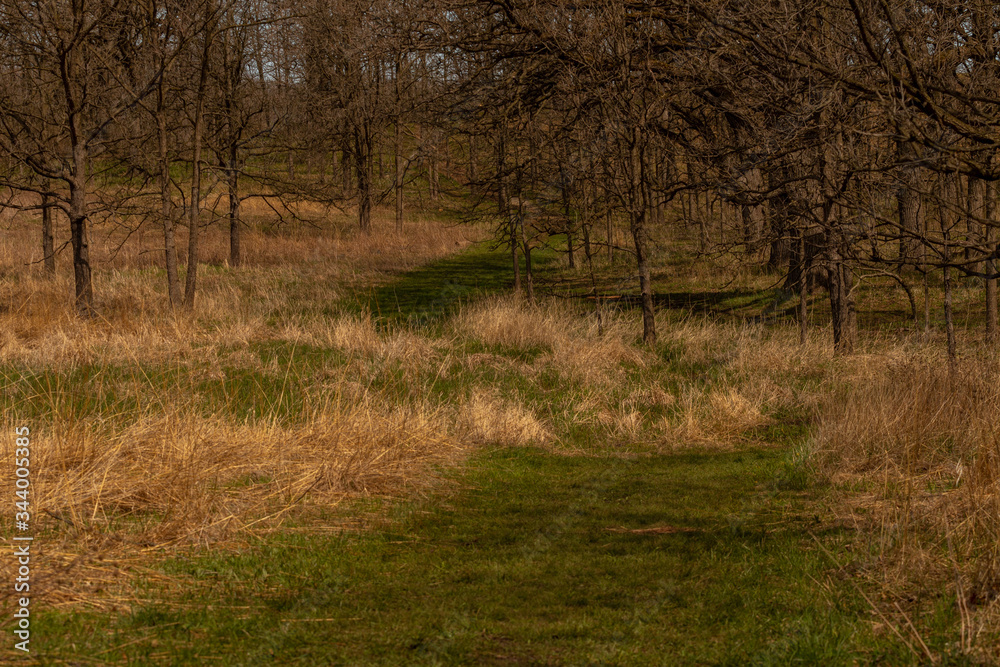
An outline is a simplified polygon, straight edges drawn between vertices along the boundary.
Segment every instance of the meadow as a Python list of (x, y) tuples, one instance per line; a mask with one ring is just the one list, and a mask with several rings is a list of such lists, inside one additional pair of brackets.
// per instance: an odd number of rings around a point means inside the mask
[[(48, 279), (25, 251), (36, 246), (34, 221), (14, 218), (0, 243), (0, 396), (4, 433), (30, 426), (36, 562), (33, 567), (34, 659), (46, 664), (492, 664), (924, 664), (986, 664), (999, 660), (1000, 394), (998, 352), (980, 341), (978, 292), (970, 282), (955, 292), (961, 359), (950, 368), (936, 319), (928, 332), (912, 324), (905, 295), (875, 278), (858, 288), (862, 333), (856, 354), (834, 357), (824, 296), (812, 295), (808, 341), (800, 343), (794, 299), (782, 302), (773, 276), (725, 254), (695, 262), (692, 239), (656, 243), (659, 343), (641, 345), (641, 318), (622, 282), (626, 259), (569, 269), (558, 236), (536, 253), (536, 301), (512, 294), (508, 255), (490, 245), (486, 228), (423, 213), (399, 236), (377, 215), (372, 235), (358, 234), (348, 216), (315, 210), (312, 220), (276, 224), (261, 210), (244, 238), (245, 266), (230, 268), (223, 230), (208, 228), (201, 285), (194, 314), (169, 310), (155, 234), (98, 228), (91, 239), (99, 317), (82, 321), (73, 313), (70, 266)], [(8, 471), (14, 454), (14, 436), (0, 440)], [(17, 563), (3, 557), (0, 580), (12, 581)], [(0, 515), (3, 535), (13, 535), (13, 509)], [(8, 586), (2, 600), (7, 612), (16, 601)], [(0, 658), (22, 658), (6, 644)]]

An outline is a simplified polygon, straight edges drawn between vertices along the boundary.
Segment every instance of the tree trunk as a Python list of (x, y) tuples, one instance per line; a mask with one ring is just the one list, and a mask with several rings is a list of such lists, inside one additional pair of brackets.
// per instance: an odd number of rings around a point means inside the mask
[(429, 197), (431, 201), (437, 201), (439, 194), (439, 175), (436, 158), (432, 155), (429, 159)]
[(356, 162), (356, 169), (358, 205), (358, 213), (359, 227), (364, 234), (371, 233), (372, 185), (373, 168), (371, 151), (372, 145), (369, 128), (366, 121), (359, 126), (355, 126), (354, 133), (354, 147)]
[(607, 210), (605, 215), (606, 219), (606, 233), (609, 265), (613, 265), (614, 261), (614, 247), (613, 238), (612, 215), (610, 209)]
[[(973, 176), (968, 176), (968, 216), (967, 220), (968, 240), (966, 247), (966, 257), (968, 258), (987, 246), (986, 241), (986, 228), (984, 224), (986, 217), (986, 196), (987, 182)], [(969, 266), (974, 271), (982, 271), (982, 265), (977, 261)]]
[[(956, 347), (955, 333), (953, 319), (951, 276), (950, 267), (946, 263), (943, 269), (943, 277), (944, 297), (943, 304), (946, 329), (947, 353), (950, 367), (954, 368), (957, 354)], [(945, 261), (948, 262), (950, 253), (946, 248), (946, 254)], [(947, 247), (947, 239), (944, 241)]]
[(395, 104), (394, 133), (394, 184), (395, 205), (394, 210), (396, 235), (402, 235), (403, 229), (404, 200), (403, 193), (405, 173), (404, 159), (402, 153), (403, 148), (402, 125), (403, 120), (401, 79), (402, 67), (402, 54), (398, 51), (395, 56), (393, 81)]
[(345, 129), (345, 133), (342, 138), (341, 147), (341, 166), (342, 190), (344, 198), (348, 198), (353, 186), (351, 171), (351, 166), (352, 162), (351, 158), (350, 139), (347, 135)]
[(851, 269), (843, 259), (839, 251), (835, 249), (829, 252), (830, 259), (829, 264), (831, 312), (834, 340), (834, 350), (836, 355), (848, 355), (853, 353), (856, 337), (856, 317), (852, 292), (853, 282)]
[(590, 221), (589, 217), (590, 213), (588, 195), (585, 181), (581, 179), (580, 194), (582, 210), (581, 229), (583, 236), (585, 255), (588, 262), (588, 266), (592, 271), (592, 251), (590, 233)]
[(961, 204), (960, 196), (961, 190), (960, 176), (956, 173), (941, 174), (939, 178), (940, 218), (943, 246), (943, 284), (944, 292), (943, 307), (945, 320), (947, 352), (950, 366), (953, 370), (956, 356), (956, 349), (953, 317), (951, 275), (950, 264), (952, 252), (950, 243), (951, 235), (959, 223), (959, 214), (955, 211)]
[(515, 294), (519, 294), (521, 290), (521, 282), (520, 265), (518, 257), (517, 223), (516, 214), (509, 210), (508, 211), (509, 240), (514, 277), (514, 281), (513, 290)]
[(498, 214), (505, 225), (510, 249), (514, 280), (513, 290), (515, 294), (519, 294), (521, 289), (521, 278), (518, 257), (517, 223), (515, 215), (511, 210), (506, 179), (506, 145), (504, 132), (502, 130), (498, 135), (497, 150), (497, 197)]
[(161, 205), (161, 214), (163, 227), (165, 256), (165, 266), (167, 277), (169, 302), (172, 308), (180, 307), (182, 300), (178, 272), (178, 264), (175, 235), (175, 224), (174, 209), (170, 186), (170, 162), (168, 148), (168, 131), (161, 86), (159, 94), (159, 100), (157, 116), (159, 160), (160, 173), (159, 178)]
[(914, 163), (918, 156), (916, 147), (910, 142), (901, 141), (896, 144), (900, 163), (900, 183), (897, 195), (897, 206), (900, 230), (899, 251), (899, 263), (904, 266), (912, 263), (915, 259), (920, 237), (924, 226), (923, 218), (924, 214), (918, 172)]
[(476, 163), (477, 155), (477, 146), (474, 134), (469, 134), (469, 141), (468, 172), (468, 179), (470, 184), (475, 184), (477, 177)]
[(439, 177), (437, 155), (437, 147), (436, 143), (437, 135), (437, 131), (431, 131), (429, 138), (430, 149), (427, 156), (429, 198), (433, 202), (437, 201), (439, 193)]
[(799, 249), (798, 253), (799, 269), (799, 279), (798, 283), (799, 293), (799, 310), (800, 343), (803, 347), (807, 344), (808, 328), (808, 284), (809, 262), (807, 255), (806, 240), (806, 233), (804, 229), (799, 231)]
[(403, 231), (404, 197), (404, 193), (403, 186), (405, 174), (404, 162), (402, 154), (402, 133), (400, 127), (400, 119), (397, 115), (394, 132), (394, 167), (395, 175), (394, 179), (395, 201), (395, 226), (397, 235), (401, 235)]
[(56, 271), (54, 243), (54, 234), (52, 222), (52, 208), (48, 194), (43, 194), (41, 203), (42, 209), (42, 249), (44, 264), (44, 271), (50, 277), (55, 275)]
[(201, 156), (204, 127), (204, 109), (210, 62), (210, 48), (213, 37), (210, 30), (205, 36), (195, 111), (195, 121), (192, 142), (192, 164), (193, 168), (189, 212), (189, 235), (186, 279), (183, 306), (188, 310), (194, 310), (197, 281), (197, 269), (199, 258), (200, 215), (201, 197)]
[[(746, 252), (749, 256), (756, 256), (760, 250), (761, 242), (766, 224), (767, 213), (763, 204), (744, 204), (742, 208), (742, 217), (744, 229), (744, 237)], [(746, 175), (747, 186), (753, 196), (760, 197), (764, 186), (763, 177), (759, 168), (752, 168)]]
[[(88, 217), (87, 198), (88, 148), (81, 123), (79, 82), (76, 77), (79, 49), (68, 49), (63, 55), (60, 72), (66, 104), (69, 110), (68, 123), (72, 161), (72, 166), (69, 181), (69, 216), (73, 254), (75, 293), (75, 307), (81, 317), (90, 317), (95, 314), (87, 228)], [(81, 7), (74, 6), (74, 20), (83, 20), (80, 15)]]
[(523, 201), (519, 199), (517, 214), (517, 221), (521, 239), (522, 249), (525, 259), (525, 278), (526, 294), (527, 298), (530, 303), (534, 303), (533, 284), (533, 278), (531, 260), (531, 247), (528, 239), (526, 233), (524, 221), (525, 215)]
[(1000, 247), (995, 240), (995, 232), (992, 226), (997, 212), (997, 205), (995, 185), (989, 183), (986, 190), (986, 209), (987, 223), (984, 229), (984, 246), (991, 255), (984, 265), (984, 271), (987, 275), (984, 287), (984, 293), (986, 304), (986, 336), (988, 341), (996, 342), (998, 338), (998, 314), (997, 291), (997, 279), (989, 276), (997, 272), (997, 263), (996, 256), (1000, 251)]
[(572, 222), (570, 200), (565, 175), (560, 188), (565, 220), (567, 243), (568, 263), (570, 270), (575, 268), (575, 261), (573, 239), (573, 226)]
[(649, 208), (648, 184), (644, 161), (641, 127), (636, 126), (633, 130), (633, 140), (630, 149), (630, 169), (633, 202), (630, 213), (630, 226), (635, 248), (641, 300), (643, 324), (643, 342), (650, 346), (655, 345), (657, 338), (652, 295), (651, 276), (648, 258), (648, 231), (646, 227), (646, 215)]
[(230, 237), (230, 257), (229, 262), (231, 267), (240, 266), (242, 262), (241, 251), (241, 223), (239, 217), (240, 200), (239, 189), (239, 174), (237, 160), (237, 145), (233, 142), (230, 146), (229, 162), (227, 169), (227, 183), (229, 202), (228, 213)]
[(78, 143), (73, 148), (74, 172), (70, 181), (70, 199), (69, 212), (73, 253), (75, 288), (75, 305), (80, 316), (89, 317), (95, 315), (92, 281), (92, 274), (89, 259), (89, 252), (87, 222), (86, 184), (87, 162), (86, 147)]
[[(988, 341), (995, 342), (998, 338), (998, 318), (997, 279), (989, 276), (985, 279), (984, 293), (986, 304), (986, 337)], [(986, 274), (994, 274), (997, 270), (997, 261), (991, 257), (986, 263), (985, 270)], [(1000, 245), (991, 242), (987, 247), (992, 250), (993, 258), (1000, 252)], [(987, 238), (991, 238), (993, 234), (991, 230), (987, 229)]]

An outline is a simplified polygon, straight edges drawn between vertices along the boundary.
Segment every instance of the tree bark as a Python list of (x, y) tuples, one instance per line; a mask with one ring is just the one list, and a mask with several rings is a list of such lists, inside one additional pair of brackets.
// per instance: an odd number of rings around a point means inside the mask
[(497, 188), (498, 197), (497, 201), (498, 211), (502, 223), (506, 228), (511, 255), (512, 267), (514, 275), (514, 281), (513, 290), (515, 294), (519, 294), (521, 290), (521, 282), (520, 265), (518, 259), (517, 220), (511, 209), (506, 177), (506, 145), (504, 132), (502, 130), (498, 135), (497, 150)]
[(829, 253), (830, 298), (834, 340), (834, 352), (838, 355), (848, 355), (853, 353), (856, 339), (856, 314), (852, 292), (853, 282), (852, 272), (839, 251), (834, 248)]
[(468, 179), (470, 184), (475, 184), (477, 177), (476, 161), (477, 159), (477, 146), (475, 138), (475, 135), (470, 133), (469, 136), (469, 146), (468, 169)]
[(570, 269), (576, 268), (574, 252), (573, 237), (574, 227), (572, 223), (570, 199), (566, 179), (564, 174), (560, 188), (565, 220), (567, 242), (568, 264)]
[[(953, 320), (951, 273), (949, 265), (945, 264), (943, 268), (944, 306), (944, 313), (946, 329), (947, 353), (950, 367), (954, 367), (957, 355), (954, 325)], [(948, 262), (950, 253), (946, 248), (946, 256), (945, 261)], [(947, 247), (947, 238), (945, 241)]]
[(192, 169), (191, 198), (189, 209), (189, 235), (186, 279), (183, 306), (190, 311), (194, 310), (197, 282), (197, 269), (199, 258), (200, 215), (201, 201), (201, 157), (204, 128), (204, 108), (210, 64), (210, 50), (213, 37), (211, 30), (207, 29), (204, 42), (195, 110), (195, 120), (192, 142)]
[(395, 177), (394, 179), (395, 201), (394, 213), (395, 217), (395, 226), (397, 234), (401, 235), (403, 231), (404, 219), (404, 191), (403, 186), (405, 174), (404, 161), (401, 154), (402, 150), (401, 132), (398, 119), (396, 125), (394, 132), (394, 165)]
[(800, 335), (800, 343), (803, 347), (807, 344), (808, 332), (808, 283), (809, 261), (807, 256), (806, 239), (806, 233), (804, 229), (799, 231), (799, 237), (798, 241), (799, 245), (798, 257), (799, 263), (799, 310), (798, 308)]
[(437, 135), (437, 131), (430, 131), (430, 149), (427, 156), (428, 170), (428, 181), (429, 197), (431, 201), (437, 201), (439, 194), (439, 175), (437, 155), (437, 147), (436, 143)]
[(73, 253), (75, 288), (75, 303), (78, 313), (85, 318), (95, 315), (91, 267), (89, 259), (89, 249), (87, 224), (88, 220), (86, 197), (87, 148), (81, 143), (77, 143), (73, 148), (73, 174), (70, 181), (70, 197), (69, 212)]
[(170, 162), (168, 148), (168, 132), (162, 87), (161, 83), (158, 95), (157, 125), (158, 137), (159, 165), (160, 169), (159, 180), (161, 203), (161, 211), (164, 239), (165, 265), (168, 287), (168, 297), (171, 307), (179, 307), (182, 302), (178, 273), (178, 261), (176, 248), (174, 207), (170, 189)]
[(952, 232), (959, 222), (959, 215), (955, 212), (957, 206), (961, 204), (959, 196), (961, 191), (959, 179), (959, 174), (955, 173), (940, 174), (939, 180), (940, 212), (940, 221), (943, 245), (943, 283), (944, 293), (943, 306), (945, 319), (947, 352), (949, 361), (949, 366), (953, 371), (956, 358), (956, 345), (953, 319), (951, 273), (950, 266), (952, 251), (950, 242)]
[(910, 264), (915, 260), (920, 237), (924, 226), (923, 218), (924, 214), (919, 184), (919, 174), (914, 163), (918, 156), (916, 147), (910, 142), (901, 141), (897, 143), (898, 158), (900, 162), (900, 183), (897, 195), (897, 209), (900, 229), (899, 250), (899, 263), (904, 266)]
[(351, 166), (352, 162), (351, 157), (350, 139), (345, 128), (345, 132), (341, 142), (341, 167), (342, 189), (344, 198), (348, 198), (352, 189), (353, 183), (351, 173)]
[[(73, 256), (76, 310), (83, 318), (95, 315), (91, 267), (89, 262), (87, 192), (88, 148), (83, 130), (77, 77), (79, 49), (67, 49), (62, 55), (60, 62), (60, 74), (63, 92), (68, 111), (68, 126), (72, 160), (70, 177), (68, 181), (70, 194), (69, 215)], [(82, 8), (74, 5), (74, 20), (82, 23)]]
[(356, 125), (354, 129), (354, 144), (356, 166), (359, 229), (366, 234), (371, 233), (371, 217), (373, 193), (372, 188), (373, 167), (372, 152), (372, 139), (367, 121), (363, 121), (360, 125)]
[(230, 242), (230, 254), (229, 263), (231, 267), (240, 266), (242, 262), (241, 249), (241, 242), (242, 230), (239, 215), (240, 203), (237, 143), (231, 142), (227, 170), (227, 185), (229, 202), (228, 211)]
[(525, 259), (525, 277), (526, 295), (529, 302), (534, 304), (533, 279), (531, 260), (531, 247), (526, 233), (524, 221), (525, 216), (523, 200), (519, 199), (519, 202), (516, 216), (522, 244), (522, 249)]
[(646, 225), (646, 215), (649, 208), (648, 185), (644, 160), (641, 128), (637, 126), (633, 129), (633, 134), (630, 150), (630, 168), (633, 203), (630, 212), (630, 226), (635, 248), (640, 291), (643, 323), (643, 342), (650, 346), (655, 345), (657, 337), (652, 296), (651, 276), (648, 258), (648, 231)]
[[(986, 195), (987, 183), (983, 180), (969, 175), (968, 180), (968, 209), (967, 226), (968, 236), (966, 248), (966, 257), (973, 255), (980, 249), (987, 247), (986, 238), (986, 228), (984, 224), (986, 216)], [(969, 266), (974, 271), (981, 271), (982, 267), (981, 263), (975, 262)]]
[(605, 220), (607, 244), (608, 265), (614, 265), (614, 251), (613, 234), (612, 215), (609, 208), (605, 213)]
[(54, 243), (54, 234), (52, 222), (52, 208), (48, 194), (43, 194), (41, 203), (42, 209), (42, 249), (44, 264), (44, 271), (50, 277), (55, 275), (56, 271)]
[(988, 275), (985, 280), (984, 291), (986, 311), (986, 339), (991, 342), (996, 342), (998, 338), (998, 313), (997, 290), (997, 279), (988, 276), (997, 272), (997, 262), (995, 258), (1000, 251), (1000, 244), (996, 243), (994, 230), (992, 224), (995, 219), (997, 208), (995, 185), (989, 183), (986, 190), (986, 208), (987, 224), (984, 231), (985, 248), (991, 253), (991, 257), (985, 262), (984, 271)]

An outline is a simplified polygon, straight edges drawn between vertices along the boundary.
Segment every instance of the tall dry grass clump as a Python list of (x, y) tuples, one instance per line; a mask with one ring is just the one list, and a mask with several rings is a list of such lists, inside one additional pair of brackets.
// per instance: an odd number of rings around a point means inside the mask
[[(333, 507), (348, 495), (377, 493), (394, 495), (425, 486), (432, 478), (431, 465), (454, 462), (466, 449), (449, 434), (450, 427), (441, 410), (429, 406), (389, 403), (374, 395), (345, 399), (342, 392), (330, 392), (320, 401), (314, 402), (307, 417), (292, 424), (273, 419), (237, 422), (228, 414), (206, 415), (197, 406), (151, 405), (139, 415), (117, 423), (112, 419), (66, 420), (32, 424), (31, 494), (36, 527), (56, 532), (39, 545), (44, 557), (63, 565), (45, 569), (44, 597), (52, 604), (85, 596), (76, 583), (77, 568), (97, 559), (119, 562), (174, 546), (208, 546), (244, 539), (318, 507)], [(0, 440), (0, 458), (13, 460), (13, 439)], [(0, 562), (0, 575), (11, 575), (16, 564)], [(10, 432), (25, 420), (14, 422), (8, 413), (3, 426)], [(11, 516), (0, 520), (8, 535), (12, 530)]]
[(898, 589), (934, 582), (951, 590), (966, 620), (970, 608), (994, 602), (1000, 595), (1000, 375), (995, 359), (965, 360), (952, 370), (943, 358), (897, 359), (887, 356), (857, 360), (849, 381), (841, 381), (826, 397), (811, 444), (814, 459), (829, 478), (854, 491), (844, 494), (851, 519), (867, 526), (870, 534), (877, 536), (874, 555), (882, 565), (874, 570)]
[(778, 423), (775, 414), (796, 414), (798, 419), (808, 419), (816, 414), (822, 390), (819, 386), (807, 387), (805, 381), (813, 375), (819, 383), (825, 375), (831, 356), (827, 346), (820, 342), (818, 332), (804, 346), (800, 344), (794, 331), (741, 322), (719, 322), (706, 318), (690, 316), (664, 329), (661, 340), (676, 367), (675, 372), (684, 379), (678, 388), (673, 414), (661, 422), (662, 443), (665, 448), (672, 449), (693, 446), (730, 447), (737, 444), (758, 441), (756, 434), (762, 428)]
[(649, 353), (636, 346), (636, 330), (634, 322), (617, 313), (603, 314), (600, 323), (594, 315), (583, 316), (573, 305), (552, 299), (533, 304), (516, 297), (486, 299), (467, 308), (454, 319), (453, 326), (458, 334), (477, 340), (485, 345), (534, 351), (540, 354), (537, 365), (549, 365), (569, 379), (587, 385), (609, 385), (621, 381), (626, 366), (642, 367), (649, 359)]
[(515, 398), (505, 398), (498, 396), (497, 392), (477, 387), (468, 400), (457, 409), (455, 417), (456, 433), (462, 441), (476, 443), (512, 446), (531, 445), (543, 445), (552, 439), (552, 435), (547, 427), (537, 416), (520, 401)]

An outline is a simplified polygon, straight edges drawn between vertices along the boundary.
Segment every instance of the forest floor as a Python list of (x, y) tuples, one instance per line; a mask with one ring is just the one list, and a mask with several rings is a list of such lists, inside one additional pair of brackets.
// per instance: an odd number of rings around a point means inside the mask
[[(224, 378), (207, 377), (198, 363), (141, 382), (182, 384), (174, 375), (197, 374), (191, 393), (249, 424), (263, 413), (286, 431), (227, 434), (231, 437), (310, 439), (288, 414), (328, 409), (307, 400), (310, 385), (337, 375), (338, 399), (389, 400), (411, 411), (372, 429), (377, 440), (408, 431), (454, 444), (452, 454), (398, 454), (397, 467), (382, 469), (378, 452), (344, 462), (337, 481), (297, 471), (287, 484), (286, 506), (300, 501), (308, 508), (220, 538), (210, 531), (130, 561), (127, 594), (115, 585), (41, 607), (32, 616), (32, 657), (39, 664), (650, 665), (701, 664), (968, 664), (975, 655), (956, 638), (966, 619), (946, 593), (909, 596), (873, 573), (886, 548), (843, 502), (843, 487), (820, 472), (806, 445), (816, 428), (811, 390), (836, 366), (822, 343), (790, 355), (796, 331), (745, 335), (745, 325), (708, 329), (694, 317), (698, 310), (762, 312), (774, 298), (773, 289), (679, 290), (661, 284), (661, 343), (650, 352), (636, 346), (636, 315), (627, 307), (605, 311), (597, 334), (593, 302), (581, 310), (550, 295), (542, 311), (493, 297), (511, 286), (506, 255), (477, 244), (459, 253), (338, 294), (337, 312), (318, 312), (289, 340), (251, 341), (252, 370), (229, 344), (217, 346)], [(550, 251), (536, 257), (540, 292), (587, 294), (589, 282)], [(260, 465), (225, 484), (226, 498), (275, 483), (283, 472)], [(135, 532), (160, 545), (126, 518), (88, 527), (87, 536)], [(68, 544), (79, 538), (83, 519), (51, 523), (50, 538)], [(132, 408), (108, 398), (100, 409), (120, 416)], [(185, 514), (169, 509), (147, 508), (139, 517)], [(0, 660), (19, 661), (24, 656), (4, 645)], [(412, 464), (423, 471), (412, 479), (398, 469)], [(292, 299), (286, 307), (321, 308)], [(317, 326), (335, 330), (322, 340)]]

